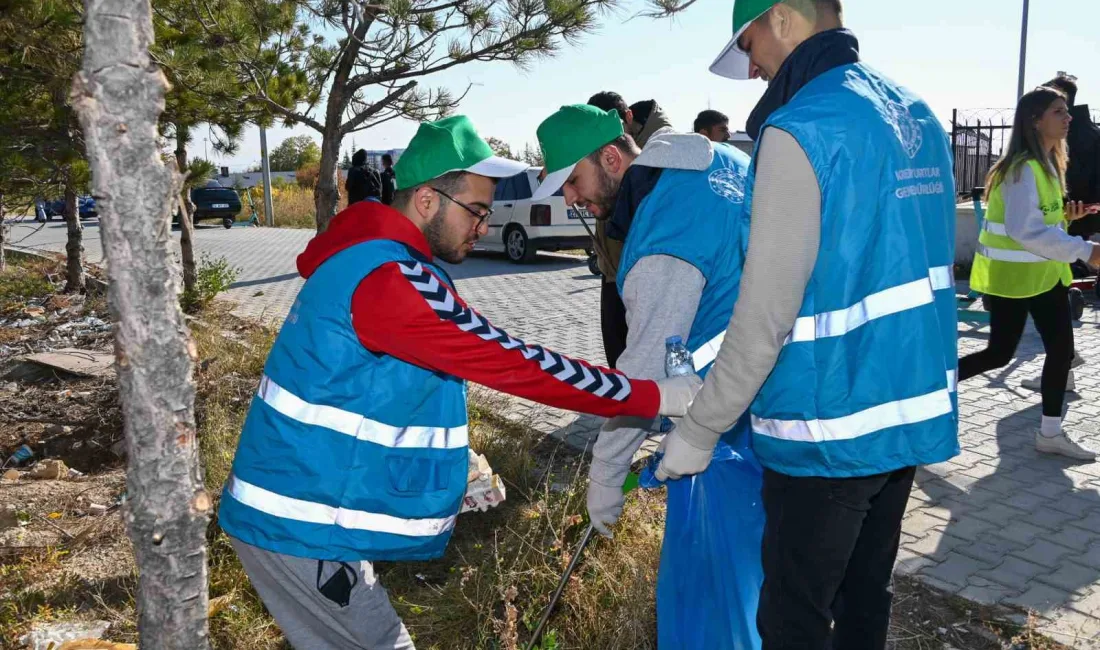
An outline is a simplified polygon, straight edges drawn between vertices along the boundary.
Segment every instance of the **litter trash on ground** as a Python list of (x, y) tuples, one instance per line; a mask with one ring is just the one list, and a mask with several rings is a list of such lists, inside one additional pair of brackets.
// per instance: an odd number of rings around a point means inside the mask
[(106, 633), (110, 626), (108, 621), (97, 620), (88, 622), (68, 622), (36, 623), (28, 634), (21, 638), (21, 642), (31, 650), (56, 650), (68, 641), (79, 641), (84, 642), (98, 640)]
[(470, 450), (469, 455), (469, 462), (468, 485), (461, 512), (467, 512), (477, 510), (482, 512), (503, 502), (506, 498), (505, 486), (498, 475), (494, 475), (485, 457)]
[(137, 650), (136, 644), (110, 642), (99, 639), (80, 639), (66, 642), (56, 650)]
[(40, 306), (28, 306), (22, 311), (26, 316), (32, 318), (38, 318), (44, 316), (46, 309)]
[(3, 326), (20, 329), (32, 327), (41, 323), (45, 322), (45, 318), (29, 318), (27, 319), (20, 319), (6, 324)]
[(33, 363), (77, 376), (99, 378), (113, 374), (115, 358), (112, 353), (107, 352), (69, 348), (63, 348), (58, 350), (30, 355), (21, 358), (20, 361)]
[(88, 514), (91, 515), (98, 516), (103, 515), (107, 513), (109, 509), (106, 505), (91, 503), (88, 507)]
[(20, 479), (22, 474), (18, 470), (10, 469), (3, 473), (3, 479), (12, 481)]
[(44, 480), (58, 480), (68, 476), (68, 468), (62, 460), (58, 459), (47, 460), (41, 461), (32, 468), (29, 474), (30, 478)]
[(34, 454), (33, 450), (28, 445), (24, 444), (19, 447), (8, 459), (4, 465), (6, 466), (17, 467), (26, 463), (33, 458)]
[(63, 332), (67, 332), (75, 329), (96, 332), (106, 331), (110, 330), (111, 325), (105, 321), (94, 316), (90, 315), (80, 319), (71, 321), (58, 326), (54, 331)]
[(84, 473), (77, 470), (73, 468), (69, 468), (67, 475), (69, 479), (76, 479), (84, 477)]

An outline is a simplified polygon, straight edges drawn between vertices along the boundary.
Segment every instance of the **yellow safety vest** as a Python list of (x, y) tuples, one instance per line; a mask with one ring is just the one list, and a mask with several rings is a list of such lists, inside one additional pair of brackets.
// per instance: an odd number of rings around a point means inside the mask
[[(1010, 298), (1027, 298), (1049, 291), (1058, 281), (1067, 286), (1073, 281), (1069, 263), (1052, 260), (1033, 254), (1007, 235), (1005, 228), (1005, 211), (1001, 183), (990, 192), (988, 205), (970, 276), (970, 288), (980, 293)], [(1037, 184), (1040, 207), (1044, 214), (1044, 223), (1048, 226), (1064, 226), (1063, 198), (1060, 185), (1037, 160), (1028, 160)]]

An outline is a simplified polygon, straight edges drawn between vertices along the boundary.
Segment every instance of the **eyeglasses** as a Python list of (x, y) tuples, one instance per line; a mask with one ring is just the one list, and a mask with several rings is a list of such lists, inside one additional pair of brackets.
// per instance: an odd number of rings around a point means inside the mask
[(464, 209), (472, 215), (477, 218), (475, 229), (480, 229), (490, 218), (495, 211), (491, 208), (485, 208), (477, 209), (456, 199), (448, 194), (436, 188), (430, 188), (438, 194)]

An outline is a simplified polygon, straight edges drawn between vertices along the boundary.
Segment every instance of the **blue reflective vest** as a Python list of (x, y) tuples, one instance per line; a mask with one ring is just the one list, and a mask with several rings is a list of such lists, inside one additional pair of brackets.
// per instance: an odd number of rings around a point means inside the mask
[(221, 527), (230, 535), (266, 550), (302, 557), (332, 560), (423, 560), (442, 556), (466, 491), (468, 469), (466, 392), (463, 380), (415, 366), (390, 356), (369, 351), (359, 342), (351, 321), (351, 297), (362, 279), (382, 264), (394, 261), (411, 281), (444, 289), (436, 278), (447, 278), (440, 270), (416, 259), (405, 245), (384, 239), (356, 244), (330, 257), (307, 279), (269, 354), (259, 392), (251, 404), (218, 515)]
[[(713, 648), (758, 649), (761, 644), (755, 620), (763, 573), (760, 555), (765, 516), (759, 495), (763, 472), (751, 449), (749, 418), (746, 413), (717, 443), (712, 463), (703, 473), (666, 483), (668, 511), (657, 583), (658, 648)], [(704, 171), (666, 169), (634, 214), (622, 254), (618, 279), (619, 293), (632, 267), (644, 256), (671, 255), (692, 264), (706, 280), (687, 342), (697, 371), (706, 377), (720, 347), (738, 295), (744, 260), (745, 233), (742, 215), (749, 157), (730, 145), (715, 145), (711, 165)]]
[[(773, 371), (751, 406), (754, 449), (763, 466), (791, 476), (864, 477), (905, 467), (940, 462), (957, 454), (957, 323), (953, 276), (955, 214), (952, 160), (947, 137), (937, 118), (922, 100), (865, 65), (855, 64), (832, 69), (807, 84), (789, 103), (775, 112), (765, 124), (791, 133), (805, 151), (820, 183), (822, 206), (820, 250), (798, 317)], [(750, 216), (756, 162), (749, 172), (745, 218)]]
[(744, 259), (745, 230), (742, 218), (749, 157), (731, 145), (715, 144), (713, 158), (707, 171), (666, 169), (651, 192), (639, 205), (632, 221), (620, 260), (617, 282), (620, 295), (628, 273), (641, 258), (653, 255), (666, 255), (682, 259), (697, 268), (706, 280), (686, 345), (694, 354), (695, 368), (704, 377), (715, 359), (737, 298)]

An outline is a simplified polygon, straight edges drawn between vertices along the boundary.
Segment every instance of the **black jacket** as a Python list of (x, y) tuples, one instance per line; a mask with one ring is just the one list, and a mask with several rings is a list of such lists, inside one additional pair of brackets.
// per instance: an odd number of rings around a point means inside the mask
[(1070, 110), (1073, 118), (1067, 140), (1069, 152), (1069, 163), (1067, 171), (1067, 188), (1070, 199), (1090, 203), (1100, 203), (1100, 128), (1092, 122), (1088, 105), (1077, 105)]
[(349, 205), (372, 197), (381, 198), (382, 184), (378, 172), (372, 168), (365, 166), (352, 166), (348, 171), (345, 187), (347, 191)]
[(392, 168), (384, 169), (381, 173), (381, 200), (384, 205), (392, 205), (396, 188), (395, 173)]

